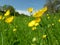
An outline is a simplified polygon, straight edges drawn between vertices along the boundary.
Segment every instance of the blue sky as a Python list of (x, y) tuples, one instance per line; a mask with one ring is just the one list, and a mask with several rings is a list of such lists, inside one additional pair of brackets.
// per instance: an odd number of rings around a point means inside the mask
[(27, 12), (27, 8), (31, 7), (35, 9), (36, 11), (42, 8), (44, 5), (46, 1), (47, 0), (0, 0), (0, 6), (7, 5), (12, 5), (15, 9), (15, 10), (21, 14), (24, 13), (22, 14), (30, 15), (28, 11)]
[(45, 3), (46, 0), (0, 0), (0, 6), (3, 5), (8, 4), (6, 5), (11, 5), (17, 10), (25, 10), (30, 7), (32, 7), (37, 10), (41, 8), (42, 8)]

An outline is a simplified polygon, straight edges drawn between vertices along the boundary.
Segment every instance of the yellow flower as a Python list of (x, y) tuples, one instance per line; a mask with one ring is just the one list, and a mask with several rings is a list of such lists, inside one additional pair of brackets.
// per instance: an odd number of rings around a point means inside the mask
[(10, 10), (7, 10), (5, 14), (3, 15), (5, 16), (9, 16), (10, 14)]
[(31, 27), (39, 25), (39, 22), (42, 20), (40, 18), (36, 18), (36, 19), (31, 21), (31, 22), (28, 23), (28, 26)]
[(46, 15), (49, 16), (49, 14)]
[(28, 8), (28, 12), (30, 12), (30, 14), (33, 10), (33, 8)]
[(15, 28), (14, 27), (13, 32), (16, 32), (17, 29)]
[(36, 27), (32, 27), (32, 30), (36, 30)]
[(35, 20), (36, 22), (40, 22), (42, 20), (40, 18), (36, 18)]
[(52, 23), (52, 26), (54, 26), (54, 23)]
[(35, 26), (38, 26), (39, 24), (40, 23), (36, 23)]
[(47, 18), (50, 19), (49, 15)]
[(0, 16), (0, 21), (2, 18), (2, 16)]
[(42, 8), (42, 9), (38, 11), (33, 14), (33, 17), (40, 17), (45, 13), (43, 12), (47, 11), (47, 7), (46, 7)]
[(46, 11), (47, 11), (47, 6), (41, 9), (45, 12)]
[(32, 40), (32, 42), (38, 41), (37, 40), (35, 36)]
[(60, 22), (60, 19), (57, 21)]
[(6, 24), (7, 23), (11, 23), (13, 21), (14, 17), (15, 16), (11, 16), (11, 17), (5, 19)]
[(43, 37), (43, 39), (47, 37), (47, 35), (43, 35), (42, 39)]
[(27, 26), (31, 27), (35, 25), (36, 22), (37, 21), (33, 20), (27, 24), (29, 25)]
[(42, 15), (41, 16), (40, 12), (35, 12), (33, 15), (33, 17), (41, 17)]

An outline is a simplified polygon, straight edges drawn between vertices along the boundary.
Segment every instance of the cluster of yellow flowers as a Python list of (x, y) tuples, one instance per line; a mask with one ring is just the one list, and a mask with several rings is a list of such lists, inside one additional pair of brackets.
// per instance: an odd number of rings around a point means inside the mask
[(33, 17), (40, 17), (45, 13), (43, 12), (47, 11), (47, 7), (42, 8), (41, 10), (39, 10), (33, 14)]
[[(10, 16), (10, 10), (7, 10), (5, 14), (3, 15), (5, 16), (0, 15), (0, 20), (5, 20), (3, 21), (9, 24), (13, 21), (14, 17), (15, 16)], [(16, 32), (17, 29), (15, 28), (13, 28), (13, 32)]]
[(36, 26), (38, 26), (40, 21), (42, 20), (39, 18), (35, 18), (37, 19), (30, 21), (32, 22), (29, 22), (28, 26), (33, 28), (31, 29), (34, 30), (36, 29)]
[[(33, 20), (30, 22), (28, 24), (29, 27), (32, 27), (32, 30), (35, 30), (36, 28), (37, 25), (38, 27), (40, 20), (41, 22), (41, 18), (40, 17), (45, 13), (43, 12), (47, 11), (47, 7), (45, 7), (40, 10), (34, 13), (32, 16), (35, 17), (35, 20)], [(30, 7), (30, 9), (31, 9), (31, 8)]]
[(4, 15), (3, 17), (1, 14), (0, 19), (0, 20), (3, 19), (5, 19), (6, 24), (7, 23), (11, 23), (13, 21), (14, 17), (15, 16), (9, 16), (10, 14), (10, 10), (7, 10), (5, 14)]
[(31, 21), (28, 25), (30, 27), (39, 25), (39, 22), (42, 20), (40, 18), (36, 18), (36, 19)]

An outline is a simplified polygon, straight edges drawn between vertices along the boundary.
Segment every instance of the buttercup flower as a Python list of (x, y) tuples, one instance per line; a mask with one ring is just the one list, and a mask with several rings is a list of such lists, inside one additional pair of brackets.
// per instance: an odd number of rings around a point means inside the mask
[(46, 15), (49, 16), (49, 14)]
[(50, 19), (49, 15), (47, 18)]
[(47, 35), (43, 35), (42, 37), (43, 39), (47, 37)]
[(52, 27), (54, 24), (55, 23), (52, 23)]
[(57, 21), (60, 22), (60, 19)]
[(3, 15), (5, 16), (9, 16), (10, 14), (10, 10), (7, 10), (5, 14)]
[(40, 23), (36, 23), (35, 26), (38, 26), (39, 24)]
[(32, 30), (36, 30), (36, 27), (32, 27)]
[(33, 8), (28, 8), (28, 12), (30, 12), (30, 14), (33, 10)]
[(40, 12), (35, 12), (33, 15), (33, 17), (41, 17), (43, 15), (40, 15)]
[(33, 14), (33, 17), (40, 17), (45, 13), (43, 12), (47, 11), (47, 7), (46, 7), (42, 8), (42, 9), (38, 11)]
[(14, 32), (18, 29), (14, 28), (13, 31)]
[(38, 41), (37, 40), (35, 36), (32, 40), (32, 42)]
[(33, 20), (27, 24), (29, 25), (27, 26), (31, 27), (35, 25), (36, 22), (37, 21)]
[(42, 20), (40, 18), (36, 18), (35, 20), (36, 22), (40, 22)]
[(14, 17), (15, 16), (11, 16), (11, 17), (5, 19), (6, 24), (7, 23), (11, 23), (13, 21)]
[(45, 12), (46, 11), (47, 11), (47, 6), (41, 9)]

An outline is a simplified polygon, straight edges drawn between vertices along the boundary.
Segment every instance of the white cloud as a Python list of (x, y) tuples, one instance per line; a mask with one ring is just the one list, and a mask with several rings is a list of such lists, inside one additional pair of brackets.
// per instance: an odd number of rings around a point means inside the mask
[(24, 14), (30, 16), (29, 12), (28, 11), (20, 10), (15, 10), (21, 14)]

